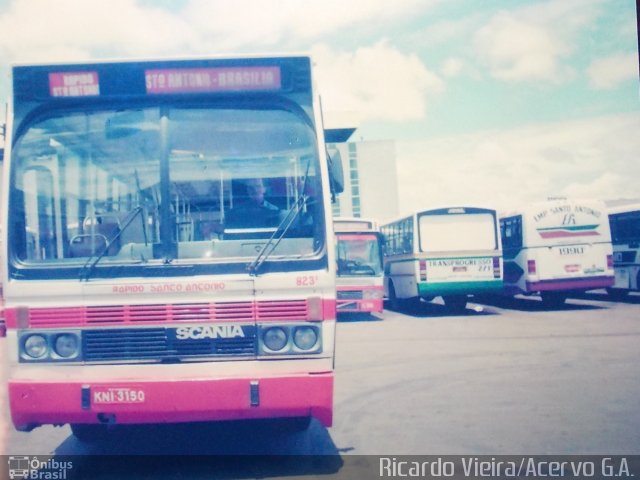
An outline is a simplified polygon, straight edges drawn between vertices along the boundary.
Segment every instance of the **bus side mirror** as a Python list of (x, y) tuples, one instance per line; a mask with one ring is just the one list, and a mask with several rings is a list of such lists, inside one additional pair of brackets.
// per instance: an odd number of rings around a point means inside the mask
[(329, 175), (331, 193), (334, 195), (344, 192), (344, 175), (341, 157), (339, 150), (335, 149), (331, 154), (327, 149), (327, 160)]

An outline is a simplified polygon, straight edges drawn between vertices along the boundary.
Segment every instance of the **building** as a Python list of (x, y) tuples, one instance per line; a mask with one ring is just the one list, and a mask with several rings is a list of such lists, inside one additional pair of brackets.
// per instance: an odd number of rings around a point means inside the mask
[(384, 141), (349, 141), (329, 144), (330, 151), (338, 150), (342, 159), (345, 179), (344, 192), (338, 195), (333, 206), (333, 216), (374, 218), (383, 223), (396, 217), (399, 211), (398, 186), (395, 145), (394, 141), (386, 140)]

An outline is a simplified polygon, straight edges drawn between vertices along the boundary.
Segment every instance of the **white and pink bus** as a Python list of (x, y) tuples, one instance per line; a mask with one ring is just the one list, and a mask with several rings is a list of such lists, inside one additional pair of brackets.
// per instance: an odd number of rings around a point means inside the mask
[(559, 198), (532, 204), (516, 212), (502, 216), (500, 223), (504, 256), (504, 272), (505, 294), (540, 295), (543, 302), (552, 306), (563, 304), (569, 295), (592, 289), (611, 287), (614, 283), (613, 254), (609, 221), (605, 204), (599, 201)]
[(382, 241), (377, 222), (373, 219), (353, 218), (334, 218), (334, 226), (337, 244), (337, 312), (382, 312), (383, 308), (384, 280), (382, 258)]
[(3, 258), (2, 278), (6, 307), (10, 408), (14, 426), (22, 432), (44, 424), (70, 424), (75, 436), (88, 439), (103, 435), (110, 425), (212, 421), (232, 419), (284, 418), (297, 428), (306, 428), (312, 416), (328, 427), (332, 422), (333, 400), (336, 266), (330, 197), (342, 187), (329, 178), (341, 171), (337, 159), (327, 158), (318, 97), (314, 94), (311, 58), (304, 56), (176, 59), (17, 66), (12, 68), (13, 96), (10, 106), (2, 208)]

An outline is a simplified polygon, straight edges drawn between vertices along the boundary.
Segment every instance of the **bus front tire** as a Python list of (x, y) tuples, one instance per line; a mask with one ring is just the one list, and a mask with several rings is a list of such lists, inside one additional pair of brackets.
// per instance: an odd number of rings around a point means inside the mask
[(400, 309), (400, 302), (396, 295), (394, 284), (392, 282), (390, 283), (389, 284), (389, 306), (392, 310), (397, 311)]
[(88, 443), (96, 442), (107, 439), (108, 434), (108, 429), (107, 425), (99, 424), (71, 424), (70, 427), (73, 434), (80, 441)]

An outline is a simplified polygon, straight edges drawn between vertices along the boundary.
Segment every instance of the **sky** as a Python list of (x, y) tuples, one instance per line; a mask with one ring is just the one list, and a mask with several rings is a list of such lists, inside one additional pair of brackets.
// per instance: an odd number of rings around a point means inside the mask
[(10, 96), (10, 63), (77, 61), (93, 59), (259, 53), (312, 53), (316, 67), (316, 78), (328, 118), (348, 119), (359, 127), (351, 140), (394, 140), (396, 147), (400, 214), (434, 205), (479, 204), (507, 210), (552, 196), (611, 199), (640, 197), (637, 180), (640, 175), (640, 111), (636, 6), (634, 0), (211, 0), (0, 0), (0, 102)]

